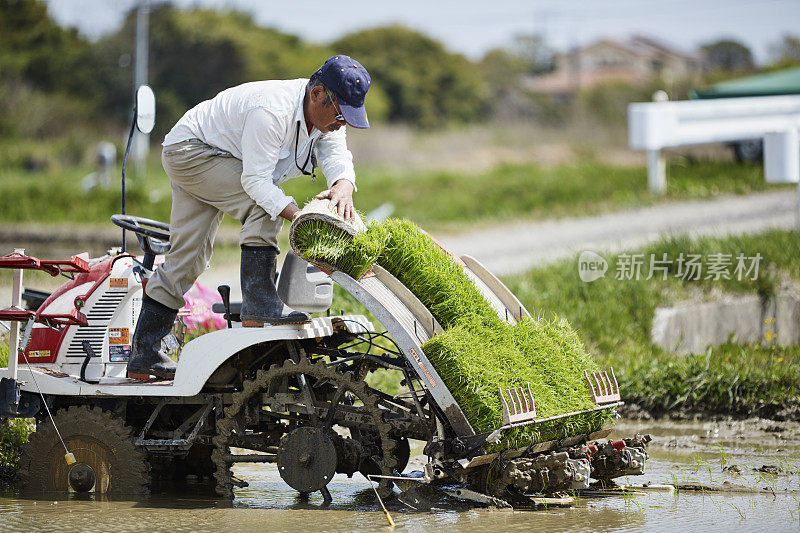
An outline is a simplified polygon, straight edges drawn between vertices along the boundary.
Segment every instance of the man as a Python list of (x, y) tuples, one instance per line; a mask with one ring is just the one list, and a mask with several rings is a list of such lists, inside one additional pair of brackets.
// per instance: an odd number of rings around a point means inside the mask
[(176, 365), (160, 351), (161, 342), (171, 329), (178, 310), (185, 305), (184, 296), (211, 259), (214, 237), (225, 213), (242, 222), (239, 241), (241, 248), (240, 275), (243, 299), (241, 313), (244, 327), (258, 327), (267, 324), (300, 324), (310, 322), (310, 315), (288, 309), (278, 297), (275, 284), (277, 237), (284, 220), (293, 221), (300, 208), (279, 186), (283, 181), (303, 175), (314, 177), (317, 155), (329, 187), (316, 197), (329, 199), (341, 216), (350, 221), (354, 211), (352, 195), (355, 188), (355, 174), (343, 127), (369, 128), (364, 101), (372, 79), (357, 61), (341, 54), (328, 59), (309, 79), (259, 81), (230, 88), (189, 110), (170, 131), (163, 142), (162, 163), (171, 180), (172, 195), (170, 251), (145, 286), (142, 307), (132, 341), (132, 355), (128, 365), (128, 376), (147, 380), (152, 375), (164, 379), (173, 379)]

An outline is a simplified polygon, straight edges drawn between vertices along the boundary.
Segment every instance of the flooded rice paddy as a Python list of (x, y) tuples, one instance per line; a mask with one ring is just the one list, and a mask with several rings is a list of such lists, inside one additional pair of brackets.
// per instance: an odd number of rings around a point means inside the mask
[(646, 475), (618, 481), (633, 484), (670, 484), (679, 490), (641, 490), (605, 496), (578, 496), (571, 508), (544, 508), (530, 512), (461, 507), (443, 499), (431, 512), (413, 512), (395, 500), (388, 506), (397, 527), (390, 528), (367, 482), (357, 474), (352, 480), (338, 475), (329, 486), (334, 502), (326, 506), (317, 492), (304, 501), (280, 479), (274, 465), (245, 465), (235, 469), (236, 476), (249, 482), (248, 488), (238, 489), (233, 505), (200, 495), (191, 485), (169, 494), (158, 494), (141, 502), (124, 502), (66, 497), (35, 501), (21, 498), (11, 489), (0, 495), (0, 529), (4, 531), (235, 531), (239, 533), (251, 531), (427, 531), (431, 530), (501, 532), (541, 530), (552, 531), (768, 531), (772, 533), (800, 530), (800, 424), (753, 420), (733, 422), (674, 422), (620, 421), (617, 436), (629, 436), (638, 431), (654, 435)]

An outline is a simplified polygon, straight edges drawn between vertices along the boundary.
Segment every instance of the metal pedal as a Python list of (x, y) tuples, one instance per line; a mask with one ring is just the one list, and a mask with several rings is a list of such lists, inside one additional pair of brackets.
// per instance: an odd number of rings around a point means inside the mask
[(147, 382), (150, 381), (155, 381), (152, 375), (148, 373), (127, 372), (126, 376), (131, 379)]
[(590, 373), (584, 370), (584, 374), (589, 385), (593, 401), (597, 404), (601, 404), (620, 401), (621, 397), (619, 391), (618, 385), (612, 366), (610, 369), (610, 378), (606, 371), (601, 371)]
[(500, 393), (503, 410), (503, 425), (515, 424), (521, 422), (535, 419), (537, 415), (534, 401), (529, 383), (526, 383), (527, 391), (520, 387), (510, 388), (504, 392), (502, 388), (499, 389)]

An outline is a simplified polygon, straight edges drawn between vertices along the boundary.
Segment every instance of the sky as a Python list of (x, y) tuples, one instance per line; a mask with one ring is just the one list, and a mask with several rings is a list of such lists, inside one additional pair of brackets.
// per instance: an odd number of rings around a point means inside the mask
[[(421, 31), (443, 42), (448, 49), (477, 59), (492, 48), (509, 46), (516, 34), (542, 33), (552, 47), (563, 50), (602, 38), (622, 38), (637, 33), (655, 36), (683, 51), (691, 51), (699, 45), (723, 37), (735, 38), (750, 47), (759, 63), (769, 60), (769, 47), (785, 34), (800, 35), (800, 0), (465, 0), (453, 1), (419, 0), (384, 1), (343, 0), (279, 2), (266, 0), (171, 0), (178, 6), (238, 9), (252, 13), (259, 24), (297, 35), (312, 42), (325, 43), (356, 30), (393, 23), (400, 23)], [(119, 28), (126, 11), (142, 0), (48, 0), (50, 14), (60, 23), (76, 27), (91, 39)]]

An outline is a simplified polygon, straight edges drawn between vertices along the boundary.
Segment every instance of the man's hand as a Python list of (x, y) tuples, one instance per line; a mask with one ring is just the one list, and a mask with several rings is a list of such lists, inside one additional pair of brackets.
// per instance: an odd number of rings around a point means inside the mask
[(316, 196), (317, 199), (323, 199), (328, 198), (333, 206), (337, 209), (338, 214), (348, 222), (354, 221), (354, 213), (355, 213), (352, 196), (354, 188), (353, 184), (349, 181), (345, 179), (340, 179), (329, 189), (323, 191)]

